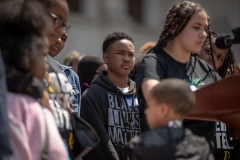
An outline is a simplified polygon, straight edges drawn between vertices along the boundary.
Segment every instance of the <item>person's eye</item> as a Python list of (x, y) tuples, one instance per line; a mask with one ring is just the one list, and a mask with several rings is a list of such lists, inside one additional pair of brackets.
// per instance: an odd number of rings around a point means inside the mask
[(62, 37), (62, 39), (61, 37), (62, 41), (66, 42), (67, 41), (67, 37)]
[(209, 49), (205, 49), (205, 51), (207, 54), (211, 54), (211, 50)]
[(218, 59), (222, 61), (225, 59), (221, 56), (218, 56)]
[(200, 29), (200, 27), (196, 26), (192, 27), (196, 30)]

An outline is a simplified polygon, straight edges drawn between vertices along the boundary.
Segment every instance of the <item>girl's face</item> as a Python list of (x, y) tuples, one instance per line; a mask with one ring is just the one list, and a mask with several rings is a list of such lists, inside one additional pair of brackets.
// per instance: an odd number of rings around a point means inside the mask
[(184, 52), (193, 53), (198, 53), (201, 49), (207, 36), (208, 22), (208, 18), (207, 14), (203, 11), (198, 11), (200, 12), (195, 12), (185, 27), (182, 31), (182, 32), (177, 35), (174, 40), (176, 39), (177, 43), (179, 43), (180, 47), (182, 48)]
[[(222, 66), (226, 57), (228, 52), (227, 49), (220, 49), (216, 47), (215, 43), (212, 43), (213, 50), (214, 62), (217, 70)], [(204, 45), (199, 54), (198, 57), (206, 61), (214, 68), (213, 63), (213, 62), (211, 54), (210, 44), (205, 44), (207, 45)], [(215, 42), (215, 39), (214, 40)]]
[(64, 48), (66, 40), (67, 40), (68, 36), (68, 35), (69, 34), (65, 33), (61, 36), (57, 38), (59, 39), (56, 39), (55, 43), (50, 46), (50, 50), (49, 54), (53, 57), (54, 57), (60, 53), (60, 51)]
[(50, 45), (50, 49), (49, 54), (53, 57), (57, 55), (63, 48), (65, 44), (65, 42), (67, 38), (67, 30), (66, 21), (68, 16), (69, 10), (68, 6), (66, 2), (62, 0), (57, 0), (54, 5), (49, 8), (48, 11), (50, 15), (54, 15), (52, 17), (56, 16), (55, 17), (55, 22), (54, 29), (48, 36), (49, 41)]

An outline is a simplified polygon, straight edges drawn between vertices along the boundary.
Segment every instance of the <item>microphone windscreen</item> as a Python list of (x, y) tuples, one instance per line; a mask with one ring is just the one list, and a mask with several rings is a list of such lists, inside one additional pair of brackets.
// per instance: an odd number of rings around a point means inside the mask
[(226, 39), (231, 37), (228, 35), (224, 35), (220, 36), (216, 39), (215, 44), (218, 48), (222, 49), (226, 49), (230, 47), (231, 45), (226, 44), (227, 40), (226, 42)]

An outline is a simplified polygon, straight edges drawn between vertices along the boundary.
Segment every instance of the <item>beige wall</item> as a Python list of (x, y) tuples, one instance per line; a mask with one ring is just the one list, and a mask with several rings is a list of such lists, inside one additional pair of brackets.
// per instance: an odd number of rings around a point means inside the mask
[[(68, 51), (75, 50), (86, 54), (102, 56), (102, 48), (101, 50), (102, 43), (106, 35), (116, 30), (127, 32), (134, 38), (135, 42), (136, 53), (138, 53), (140, 47), (147, 41), (156, 41), (162, 29), (167, 11), (177, 0), (143, 0), (143, 23), (141, 24), (134, 22), (127, 14), (127, 9), (122, 6), (126, 6), (126, 0), (110, 0), (113, 1), (111, 4), (109, 0), (85, 0), (85, 6), (86, 6), (84, 10), (85, 14), (76, 14), (71, 13), (69, 17), (69, 23), (73, 26), (69, 32), (69, 38), (63, 51), (55, 58), (61, 62)], [(236, 26), (240, 26), (240, 0), (199, 0), (198, 2), (204, 6), (208, 12), (211, 18), (211, 25), (213, 30), (221, 34), (225, 33), (232, 36), (231, 29)], [(238, 45), (234, 45), (233, 49), (238, 62), (240, 62), (240, 44)], [(121, 6), (120, 8), (116, 8), (117, 6)], [(115, 7), (114, 11), (111, 7)], [(101, 6), (99, 2), (99, 1), (101, 1)], [(91, 10), (97, 10), (92, 12)]]

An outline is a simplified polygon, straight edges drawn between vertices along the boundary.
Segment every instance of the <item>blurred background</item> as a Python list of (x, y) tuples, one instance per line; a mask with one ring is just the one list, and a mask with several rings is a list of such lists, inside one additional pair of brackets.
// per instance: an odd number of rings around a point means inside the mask
[[(69, 23), (72, 27), (69, 31), (69, 36), (64, 49), (61, 52), (56, 58), (59, 62), (63, 62), (65, 55), (72, 50), (76, 50), (87, 55), (102, 55), (102, 42), (106, 36), (114, 31), (123, 31), (129, 34), (134, 38), (136, 54), (138, 53), (141, 46), (148, 41), (156, 41), (162, 30), (167, 12), (175, 3), (179, 2), (179, 0), (67, 0), (70, 8)], [(210, 17), (210, 22), (212, 30), (220, 34), (227, 34), (233, 36), (231, 29), (237, 26), (240, 26), (240, 0), (198, 0), (199, 3), (207, 10)], [(240, 43), (232, 47), (236, 61), (240, 63)]]

